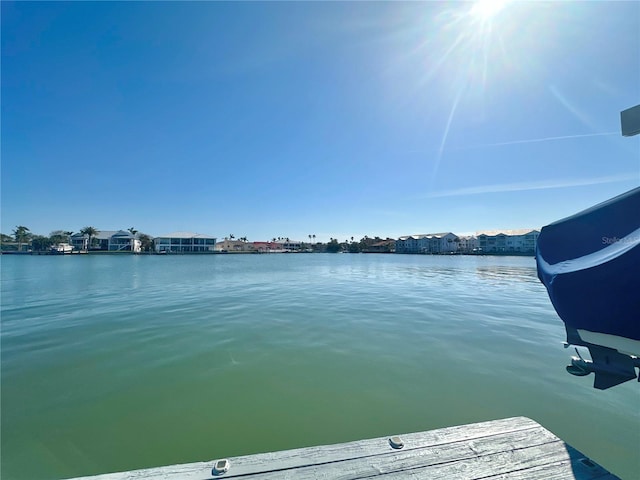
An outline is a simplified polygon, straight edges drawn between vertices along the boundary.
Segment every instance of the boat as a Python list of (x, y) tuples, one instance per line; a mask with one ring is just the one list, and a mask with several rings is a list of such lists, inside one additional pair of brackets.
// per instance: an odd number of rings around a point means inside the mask
[(73, 251), (74, 247), (68, 243), (57, 243), (51, 247), (50, 252), (53, 254), (71, 254)]
[(603, 389), (637, 378), (635, 368), (640, 365), (640, 216), (640, 187), (572, 216), (542, 228), (538, 240), (536, 256), (538, 276), (547, 289), (551, 301), (556, 311), (566, 325), (567, 345), (586, 346), (589, 350), (592, 361), (575, 356), (567, 370), (574, 375), (596, 374), (594, 388)]
[[(536, 258), (538, 277), (545, 286), (555, 310), (565, 325), (566, 333), (565, 347), (582, 346), (589, 350), (591, 360), (583, 358), (578, 349), (566, 371), (577, 376), (585, 376), (594, 373), (594, 388), (603, 390), (640, 377), (635, 370), (640, 368), (640, 186), (629, 191), (567, 218), (543, 227), (537, 241)], [(640, 128), (634, 128), (635, 133), (640, 133)], [(636, 116), (640, 126), (640, 113)], [(623, 135), (625, 127), (623, 114)], [(640, 106), (634, 108), (640, 112)]]

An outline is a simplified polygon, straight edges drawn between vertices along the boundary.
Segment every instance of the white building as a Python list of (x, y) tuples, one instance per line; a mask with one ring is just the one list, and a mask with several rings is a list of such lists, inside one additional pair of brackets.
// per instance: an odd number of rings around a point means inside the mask
[(437, 233), (413, 235), (400, 237), (395, 243), (395, 253), (417, 253), (434, 254), (453, 253), (458, 251), (458, 236), (450, 232)]
[(292, 252), (296, 252), (301, 250), (302, 242), (300, 241), (296, 241), (287, 239), (282, 242), (283, 249), (286, 251)]
[(477, 236), (471, 235), (469, 236), (460, 236), (458, 243), (458, 251), (461, 253), (477, 253), (479, 245)]
[(157, 253), (201, 253), (214, 252), (216, 242), (216, 238), (211, 236), (190, 232), (173, 232), (154, 239), (155, 249)]
[(531, 254), (535, 253), (537, 240), (540, 231), (531, 229), (520, 229), (518, 230), (504, 230), (482, 231), (476, 233), (480, 253), (516, 253)]

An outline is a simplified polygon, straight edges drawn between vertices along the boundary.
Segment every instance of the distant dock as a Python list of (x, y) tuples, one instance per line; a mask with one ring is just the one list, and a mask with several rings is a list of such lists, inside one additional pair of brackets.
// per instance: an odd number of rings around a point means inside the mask
[(529, 480), (567, 479), (582, 480), (593, 479), (610, 480), (619, 479), (534, 421), (523, 416), (505, 419), (415, 433), (404, 434), (339, 444), (304, 448), (284, 451), (234, 457), (209, 461), (85, 477), (84, 480), (125, 480), (140, 479), (173, 480), (182, 479), (199, 480), (221, 478), (240, 478), (244, 480), (307, 479), (329, 479), (352, 480), (378, 477), (382, 480), (415, 479), (466, 480), (491, 478)]

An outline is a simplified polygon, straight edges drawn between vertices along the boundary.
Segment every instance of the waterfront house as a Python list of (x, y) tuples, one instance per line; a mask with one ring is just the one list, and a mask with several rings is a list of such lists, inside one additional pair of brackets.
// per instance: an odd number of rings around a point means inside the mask
[[(81, 233), (76, 233), (70, 236), (70, 242), (74, 249), (75, 250), (88, 250), (89, 246), (88, 244), (89, 240), (88, 235), (80, 234)], [(92, 244), (94, 241), (94, 237), (92, 237)]]
[(266, 241), (268, 242), (260, 241), (252, 242), (253, 247), (255, 252), (262, 253), (280, 253), (284, 252), (282, 242)]
[(518, 230), (503, 230), (481, 231), (476, 233), (478, 241), (478, 248), (481, 253), (501, 253), (505, 254), (512, 253), (531, 254), (535, 253), (536, 244), (540, 231), (532, 229), (520, 229)]
[(444, 232), (442, 233), (436, 233), (413, 235), (400, 237), (395, 243), (395, 253), (414, 253), (437, 254), (453, 253), (458, 251), (458, 236), (450, 232)]
[(396, 241), (392, 239), (380, 240), (382, 241), (372, 243), (366, 246), (362, 251), (368, 253), (394, 253), (395, 249)]
[(241, 240), (233, 240), (226, 238), (224, 240), (215, 244), (214, 250), (218, 252), (254, 252), (254, 247), (253, 243), (245, 242)]
[(91, 237), (91, 245), (88, 244), (89, 240), (88, 235), (84, 235), (80, 233), (72, 234), (69, 241), (75, 250), (81, 250), (122, 252), (126, 251), (136, 253), (141, 252), (141, 242), (137, 236), (128, 231), (122, 230), (117, 231), (98, 231), (95, 235)]
[(301, 251), (302, 247), (302, 242), (298, 241), (294, 241), (287, 239), (283, 239), (278, 241), (252, 242), (252, 246), (253, 250), (259, 253), (280, 253), (297, 252)]
[(154, 238), (155, 251), (158, 253), (209, 253), (214, 252), (216, 244), (216, 238), (211, 236), (197, 233), (180, 231), (171, 233)]
[(282, 246), (285, 251), (293, 252), (297, 252), (301, 250), (302, 244), (302, 243), (303, 242), (286, 239), (282, 242)]
[(140, 253), (142, 244), (137, 235), (127, 231), (120, 230), (109, 237), (107, 243), (107, 249), (110, 251), (129, 251), (135, 253)]

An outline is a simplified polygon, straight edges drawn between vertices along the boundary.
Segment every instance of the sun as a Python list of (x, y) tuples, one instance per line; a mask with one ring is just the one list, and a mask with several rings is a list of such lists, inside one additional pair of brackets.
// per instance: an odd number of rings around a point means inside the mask
[(508, 0), (477, 0), (473, 5), (469, 11), (469, 14), (481, 21), (489, 21), (495, 17), (505, 6), (508, 2)]

